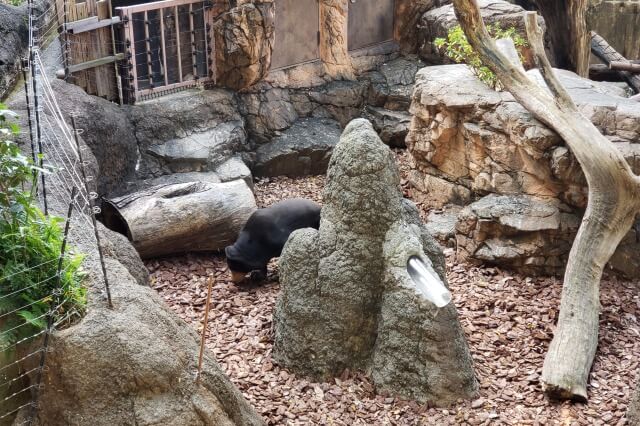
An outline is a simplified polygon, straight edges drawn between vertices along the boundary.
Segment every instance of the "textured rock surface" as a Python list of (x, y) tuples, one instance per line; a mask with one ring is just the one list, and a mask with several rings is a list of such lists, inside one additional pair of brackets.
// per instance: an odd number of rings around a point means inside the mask
[(281, 293), (274, 315), (274, 357), (286, 367), (304, 374), (323, 377), (339, 374), (344, 368), (368, 370), (379, 389), (422, 401), (445, 404), (474, 395), (477, 387), (467, 346), (453, 304), (438, 311), (417, 289), (405, 270), (408, 258), (413, 255), (420, 256), (445, 283), (443, 254), (421, 224), (415, 206), (403, 200), (399, 188), (399, 176), (392, 154), (379, 139), (369, 122), (359, 118), (347, 126), (332, 156), (319, 230), (306, 229), (294, 232), (285, 246), (280, 262)]
[(366, 106), (363, 117), (371, 121), (374, 128), (378, 133), (383, 142), (393, 147), (405, 147), (405, 139), (408, 132), (411, 120), (411, 115), (405, 111), (394, 111), (381, 108)]
[(273, 0), (258, 0), (251, 3), (247, 2), (242, 2), (225, 13), (215, 22), (214, 27), (216, 47), (216, 80), (217, 84), (234, 89), (240, 89), (248, 87), (263, 78), (268, 72), (270, 65), (274, 31), (274, 9)]
[[(579, 219), (586, 204), (586, 182), (578, 164), (557, 134), (535, 119), (506, 92), (495, 92), (476, 79), (464, 64), (424, 68), (418, 73), (411, 111), (413, 115), (410, 132), (406, 140), (416, 166), (410, 176), (415, 198), (437, 209), (449, 203), (466, 205), (489, 194), (508, 195), (513, 197), (483, 199), (466, 210), (468, 214), (458, 228), (458, 252), (464, 257), (502, 264), (533, 272), (561, 272), (577, 228), (576, 219), (568, 220), (570, 214)], [(640, 152), (640, 105), (621, 96), (625, 91), (612, 85), (595, 83), (565, 71), (558, 71), (561, 80), (583, 113), (622, 151), (636, 173), (640, 170), (637, 156)], [(500, 200), (501, 204), (515, 211), (524, 208), (523, 203), (536, 210), (541, 204), (554, 207), (563, 219), (548, 228), (530, 229), (500, 223), (503, 212), (478, 213), (478, 207), (490, 201)], [(628, 275), (636, 276), (640, 270), (639, 246), (629, 234), (609, 265)], [(535, 211), (525, 209), (522, 218), (526, 221), (539, 221)], [(532, 70), (529, 75), (541, 82), (539, 72)]]
[(177, 93), (130, 107), (132, 115), (131, 119), (135, 128), (135, 136), (139, 144), (140, 162), (137, 172), (138, 179), (147, 179), (172, 173), (193, 172), (213, 172), (239, 152), (248, 150), (243, 118), (239, 115), (236, 97), (231, 91), (220, 89), (211, 90), (191, 90)]
[(396, 37), (399, 41), (402, 51), (406, 53), (413, 53), (417, 52), (419, 37), (417, 29), (420, 20), (424, 13), (430, 10), (445, 4), (451, 3), (451, 0), (396, 0), (396, 22), (395, 29)]
[[(453, 62), (440, 51), (433, 43), (435, 39), (441, 37), (446, 38), (449, 30), (459, 24), (455, 16), (452, 3), (430, 10), (423, 14), (418, 24), (418, 51), (421, 57), (431, 64), (447, 64)], [(521, 35), (525, 36), (523, 13), (523, 8), (503, 0), (478, 0), (482, 16), (485, 24), (490, 25), (500, 23), (503, 29), (515, 27)], [(527, 69), (534, 63), (528, 48), (524, 49), (525, 65)], [(544, 29), (544, 20), (539, 16), (539, 23)]]
[(333, 149), (338, 142), (341, 130), (338, 123), (330, 119), (317, 119), (312, 118), (298, 120), (293, 126), (275, 138), (269, 143), (262, 145), (257, 149), (254, 163), (252, 167), (255, 176), (277, 176), (284, 175), (292, 177), (322, 174), (326, 172)]
[(629, 406), (627, 414), (627, 424), (630, 426), (636, 426), (640, 425), (640, 382), (636, 389), (632, 400)]
[(320, 20), (321, 24), (320, 33), (320, 54), (326, 74), (335, 79), (355, 79), (354, 72), (347, 46), (347, 24), (348, 0), (320, 0)]
[(41, 394), (37, 424), (68, 424), (121, 425), (128, 424), (149, 425), (153, 424), (174, 425), (261, 425), (262, 421), (222, 372), (214, 360), (206, 354), (200, 383), (196, 384), (194, 378), (197, 364), (198, 344), (196, 333), (171, 312), (153, 289), (139, 284), (119, 258), (107, 257), (107, 267), (115, 308), (108, 309), (105, 302), (98, 297), (99, 289), (90, 287), (90, 302), (87, 314), (80, 323), (54, 334), (47, 359), (48, 366), (43, 379), (45, 385)]
[(3, 99), (8, 94), (14, 83), (20, 68), (20, 61), (26, 51), (28, 42), (28, 23), (26, 6), (18, 7), (12, 6), (8, 4), (0, 3), (0, 40), (3, 40), (0, 44), (0, 99)]
[(101, 172), (98, 177), (98, 191), (101, 195), (119, 190), (125, 186), (127, 182), (134, 179), (136, 163), (138, 159), (136, 133), (125, 109), (104, 99), (86, 94), (80, 87), (56, 79), (51, 81), (51, 85), (57, 97), (61, 110), (69, 123), (71, 114), (75, 117), (77, 127), (83, 130), (82, 137), (95, 156)]
[(491, 194), (464, 208), (460, 214), (456, 226), (457, 253), (460, 259), (496, 264), (516, 269), (529, 274), (535, 273), (562, 274), (572, 242), (580, 223), (580, 218), (574, 214), (562, 211), (559, 201), (555, 199), (538, 199), (534, 197), (522, 195), (503, 196)]

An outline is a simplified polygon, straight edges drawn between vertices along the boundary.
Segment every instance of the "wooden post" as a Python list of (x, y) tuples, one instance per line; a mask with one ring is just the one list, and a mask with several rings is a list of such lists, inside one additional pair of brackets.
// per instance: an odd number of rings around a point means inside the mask
[(208, 324), (208, 320), (210, 308), (210, 304), (213, 282), (213, 277), (209, 276), (207, 280), (208, 284), (207, 296), (206, 300), (204, 321), (201, 336), (201, 340), (197, 371), (196, 378), (196, 383), (198, 383), (200, 378), (202, 366), (205, 344), (206, 335)]

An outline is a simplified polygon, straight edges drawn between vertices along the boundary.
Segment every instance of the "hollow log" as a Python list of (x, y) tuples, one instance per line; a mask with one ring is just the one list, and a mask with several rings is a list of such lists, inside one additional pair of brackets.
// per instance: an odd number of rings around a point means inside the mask
[[(603, 38), (593, 31), (590, 32), (591, 38), (591, 52), (608, 66), (612, 61), (627, 62), (629, 61), (619, 53)], [(623, 71), (619, 71), (619, 73), (624, 80), (631, 86), (635, 93), (640, 93), (640, 75), (636, 75)]]
[(542, 380), (547, 396), (585, 401), (587, 397), (587, 380), (595, 355), (598, 340), (599, 286), (604, 266), (625, 234), (629, 231), (640, 208), (640, 179), (635, 175), (619, 150), (582, 114), (558, 79), (544, 51), (542, 31), (537, 24), (535, 11), (526, 13), (525, 20), (528, 37), (540, 72), (549, 89), (541, 87), (516, 65), (500, 52), (484, 26), (476, 0), (454, 0), (455, 12), (470, 44), (479, 55), (483, 63), (493, 71), (506, 89), (535, 117), (555, 130), (564, 140), (580, 164), (588, 183), (588, 205), (578, 233), (571, 249), (565, 274), (558, 323), (543, 368)]
[(234, 242), (241, 228), (256, 209), (256, 203), (252, 192), (243, 179), (230, 182), (216, 184), (200, 182), (160, 185), (121, 197), (105, 200), (103, 207), (104, 224), (111, 229), (127, 236), (143, 259), (170, 254), (200, 251), (209, 251), (220, 250)]

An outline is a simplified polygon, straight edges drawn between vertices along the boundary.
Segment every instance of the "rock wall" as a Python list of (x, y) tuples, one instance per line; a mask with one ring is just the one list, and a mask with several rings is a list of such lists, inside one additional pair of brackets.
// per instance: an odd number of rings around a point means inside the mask
[[(586, 202), (586, 182), (578, 164), (557, 134), (535, 119), (506, 92), (495, 92), (479, 81), (464, 64), (424, 68), (417, 74), (411, 109), (413, 118), (406, 141), (415, 163), (410, 178), (415, 198), (425, 205), (440, 208), (447, 204), (470, 205), (463, 213), (457, 225), (459, 254), (463, 257), (505, 265), (545, 273), (561, 272)], [(623, 97), (625, 91), (614, 85), (591, 82), (566, 71), (558, 71), (561, 80), (583, 113), (622, 151), (636, 173), (640, 171), (638, 156), (640, 152), (640, 110), (638, 104)], [(631, 254), (639, 248), (630, 236), (620, 247), (611, 264), (634, 276), (640, 271), (638, 257)], [(529, 71), (529, 75), (543, 83), (537, 71)], [(492, 194), (509, 197), (482, 199)], [(540, 221), (540, 213), (549, 220)]]
[(26, 5), (19, 7), (12, 6), (8, 4), (0, 3), (0, 40), (3, 40), (0, 44), (0, 100), (7, 96), (15, 83), (20, 67), (20, 62), (26, 53), (28, 41), (28, 18)]
[(453, 303), (439, 310), (421, 294), (406, 271), (409, 256), (416, 255), (423, 259), (442, 282), (446, 282), (443, 254), (420, 222), (416, 206), (403, 200), (399, 187), (399, 175), (391, 151), (380, 141), (368, 120), (356, 119), (347, 126), (335, 150), (329, 167), (319, 230), (307, 229), (294, 232), (286, 244), (280, 259), (281, 292), (274, 315), (274, 358), (289, 369), (316, 377), (324, 377), (340, 374), (345, 368), (369, 370), (378, 389), (422, 401), (444, 404), (475, 395), (477, 387), (466, 342)]

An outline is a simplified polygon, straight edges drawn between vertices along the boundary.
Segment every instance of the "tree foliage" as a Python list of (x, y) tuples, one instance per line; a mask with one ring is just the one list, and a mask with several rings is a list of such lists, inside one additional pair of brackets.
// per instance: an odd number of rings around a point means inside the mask
[(82, 285), (83, 273), (81, 269), (82, 254), (65, 255), (59, 280), (57, 271), (63, 238), (61, 226), (65, 219), (46, 215), (36, 206), (35, 184), (38, 174), (46, 172), (34, 165), (32, 160), (21, 153), (17, 144), (11, 140), (19, 130), (10, 120), (15, 115), (0, 104), (0, 351), (4, 352), (16, 343), (31, 336), (46, 327), (47, 313), (53, 310), (54, 319), (59, 319), (72, 311), (83, 312), (86, 302), (86, 291)]
[[(443, 49), (445, 54), (451, 59), (458, 63), (466, 63), (478, 77), (482, 81), (490, 87), (494, 89), (500, 89), (499, 82), (495, 74), (487, 67), (482, 62), (479, 55), (473, 50), (459, 24), (449, 30), (446, 38), (435, 38), (434, 43), (438, 49)], [(527, 45), (526, 39), (520, 35), (513, 26), (503, 30), (499, 23), (486, 27), (494, 39), (508, 38), (513, 40), (516, 47), (519, 53), (521, 61), (524, 59), (522, 51)]]

